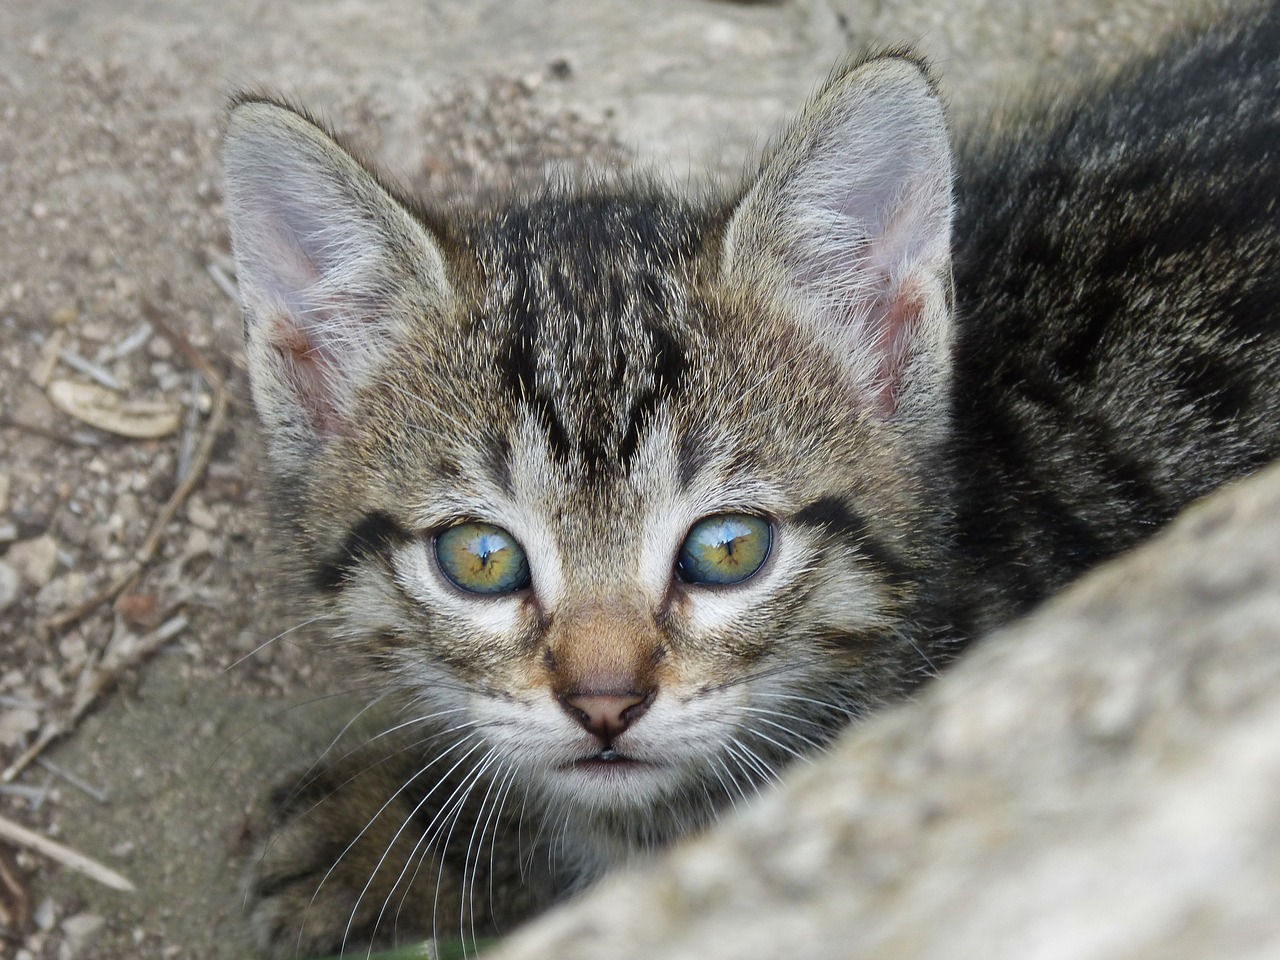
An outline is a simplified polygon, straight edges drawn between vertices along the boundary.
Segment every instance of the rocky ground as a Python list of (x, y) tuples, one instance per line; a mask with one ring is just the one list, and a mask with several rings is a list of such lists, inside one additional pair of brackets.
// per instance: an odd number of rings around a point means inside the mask
[[(124, 874), (137, 890), (118, 893), (28, 850), (0, 842), (0, 956), (33, 958), (242, 957), (235, 877), (251, 841), (254, 804), (283, 767), (308, 763), (344, 715), (328, 670), (270, 601), (259, 502), (259, 447), (249, 405), (216, 163), (225, 96), (240, 86), (278, 90), (311, 106), (415, 187), (449, 195), (554, 171), (641, 164), (685, 182), (732, 177), (847, 49), (911, 40), (935, 58), (959, 120), (998, 108), (1039, 77), (1064, 86), (1152, 41), (1190, 5), (1176, 0), (997, 3), (993, 0), (737, 3), (702, 0), (324, 0), (315, 3), (8, 0), (0, 11), (0, 768), (9, 766), (82, 707), (85, 718), (0, 788), (0, 813)], [(158, 550), (120, 593), (69, 624), (50, 624), (125, 574), (178, 486), (193, 476), (194, 492), (159, 530)], [(226, 384), (227, 415), (218, 423), (219, 382)]]

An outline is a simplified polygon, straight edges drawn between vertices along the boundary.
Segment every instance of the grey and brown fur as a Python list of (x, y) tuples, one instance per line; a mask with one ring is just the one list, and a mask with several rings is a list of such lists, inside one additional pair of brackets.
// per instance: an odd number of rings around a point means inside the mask
[[(278, 836), (255, 863), (253, 915), (262, 942), (282, 957), (426, 935), (503, 929), (632, 858), (701, 827), (874, 707), (912, 690), (967, 642), (1148, 533), (1192, 498), (1280, 453), (1280, 210), (1280, 19), (1271, 5), (1132, 68), (1085, 100), (1033, 113), (1014, 132), (966, 135), (955, 160), (935, 83), (911, 53), (890, 53), (840, 69), (739, 193), (717, 202), (693, 202), (651, 182), (555, 187), (490, 208), (443, 211), (396, 194), (298, 110), (250, 97), (233, 108), (226, 147), (227, 202), (247, 320), (249, 369), (271, 456), (280, 526), (334, 642), (367, 665), (400, 727), (278, 797)], [(774, 524), (774, 549), (757, 575), (730, 588), (697, 587), (672, 576), (675, 552), (694, 521), (718, 512), (753, 512)], [(439, 530), (472, 519), (507, 528), (529, 552), (532, 587), (499, 598), (464, 595), (442, 578), (430, 546)], [(607, 737), (566, 706), (582, 693), (632, 697), (629, 720)], [(585, 763), (610, 753), (630, 764)]]

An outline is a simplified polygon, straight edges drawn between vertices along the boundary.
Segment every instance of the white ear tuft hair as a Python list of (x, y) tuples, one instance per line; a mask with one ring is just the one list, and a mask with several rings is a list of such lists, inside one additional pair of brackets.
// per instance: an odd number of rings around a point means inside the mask
[(756, 284), (780, 298), (841, 355), (869, 409), (883, 416), (934, 410), (947, 394), (947, 357), (950, 339), (950, 254), (952, 162), (944, 111), (923, 68), (909, 57), (892, 55), (869, 61), (836, 77), (812, 102), (773, 154), (731, 218), (725, 240), (722, 273), (735, 284)]
[(305, 458), (329, 437), (346, 429), (353, 397), (405, 331), (406, 318), (444, 308), (451, 297), (443, 259), (436, 241), (380, 184), (324, 131), (300, 113), (270, 101), (248, 101), (238, 104), (231, 113), (223, 154), (227, 211), (245, 315), (250, 373), (255, 402), (277, 459)]

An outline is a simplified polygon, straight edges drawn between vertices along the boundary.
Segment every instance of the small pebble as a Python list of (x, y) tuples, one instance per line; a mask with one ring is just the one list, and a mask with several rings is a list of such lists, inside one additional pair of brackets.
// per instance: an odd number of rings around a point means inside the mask
[(25, 709), (0, 710), (0, 745), (8, 749), (14, 749), (22, 743), (25, 736), (33, 733), (40, 728), (41, 722), (39, 713), (35, 710)]
[(68, 512), (62, 515), (58, 524), (58, 529), (62, 539), (77, 547), (83, 547), (89, 542), (90, 524), (83, 516), (77, 516), (81, 511), (76, 509), (79, 505), (72, 501), (68, 505)]
[(182, 551), (182, 562), (207, 555), (211, 552), (212, 546), (211, 538), (205, 530), (197, 528), (189, 531), (187, 541)]
[(102, 321), (89, 321), (80, 325), (77, 332), (81, 339), (94, 343), (103, 343), (113, 338), (115, 334), (113, 328), (108, 324)]
[(58, 554), (58, 547), (52, 536), (45, 534), (38, 537), (13, 544), (5, 554), (5, 562), (13, 568), (26, 583), (37, 588), (43, 587), (51, 580), (56, 569)]
[(50, 316), (50, 322), (56, 326), (67, 326), (75, 322), (78, 318), (79, 314), (74, 306), (64, 305), (53, 312)]
[(47, 582), (36, 594), (35, 601), (37, 612), (43, 616), (49, 616), (75, 606), (84, 600), (89, 595), (89, 583), (87, 575), (80, 571), (74, 571)]
[(10, 607), (19, 599), (20, 593), (21, 580), (16, 570), (7, 563), (0, 561), (0, 611), (4, 611)]
[(71, 632), (62, 638), (58, 643), (58, 651), (64, 662), (75, 664), (83, 664), (87, 657), (87, 647), (84, 639), (78, 632)]
[(82, 955), (86, 947), (91, 946), (95, 935), (104, 925), (104, 919), (98, 915), (83, 913), (67, 918), (61, 925), (65, 938), (59, 956), (68, 960)]
[(56, 920), (56, 908), (51, 898), (46, 898), (38, 905), (33, 913), (32, 918), (37, 927), (42, 930), (48, 930), (52, 928)]
[(192, 495), (186, 504), (186, 511), (188, 518), (193, 525), (205, 531), (213, 531), (218, 525), (217, 518), (209, 508), (198, 495)]
[[(132, 530), (140, 523), (142, 516), (141, 505), (136, 494), (126, 490), (116, 498), (114, 510), (108, 521), (113, 529), (126, 530)], [(137, 477), (131, 477), (130, 486), (134, 485)], [(141, 478), (145, 481), (145, 475)]]

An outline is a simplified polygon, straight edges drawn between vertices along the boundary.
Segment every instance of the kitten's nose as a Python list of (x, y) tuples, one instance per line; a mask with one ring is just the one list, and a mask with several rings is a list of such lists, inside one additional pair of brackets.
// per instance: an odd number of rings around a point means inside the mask
[(622, 693), (572, 692), (558, 695), (558, 699), (564, 709), (587, 730), (607, 743), (617, 737), (645, 713), (653, 699), (654, 691), (644, 692), (627, 691)]

